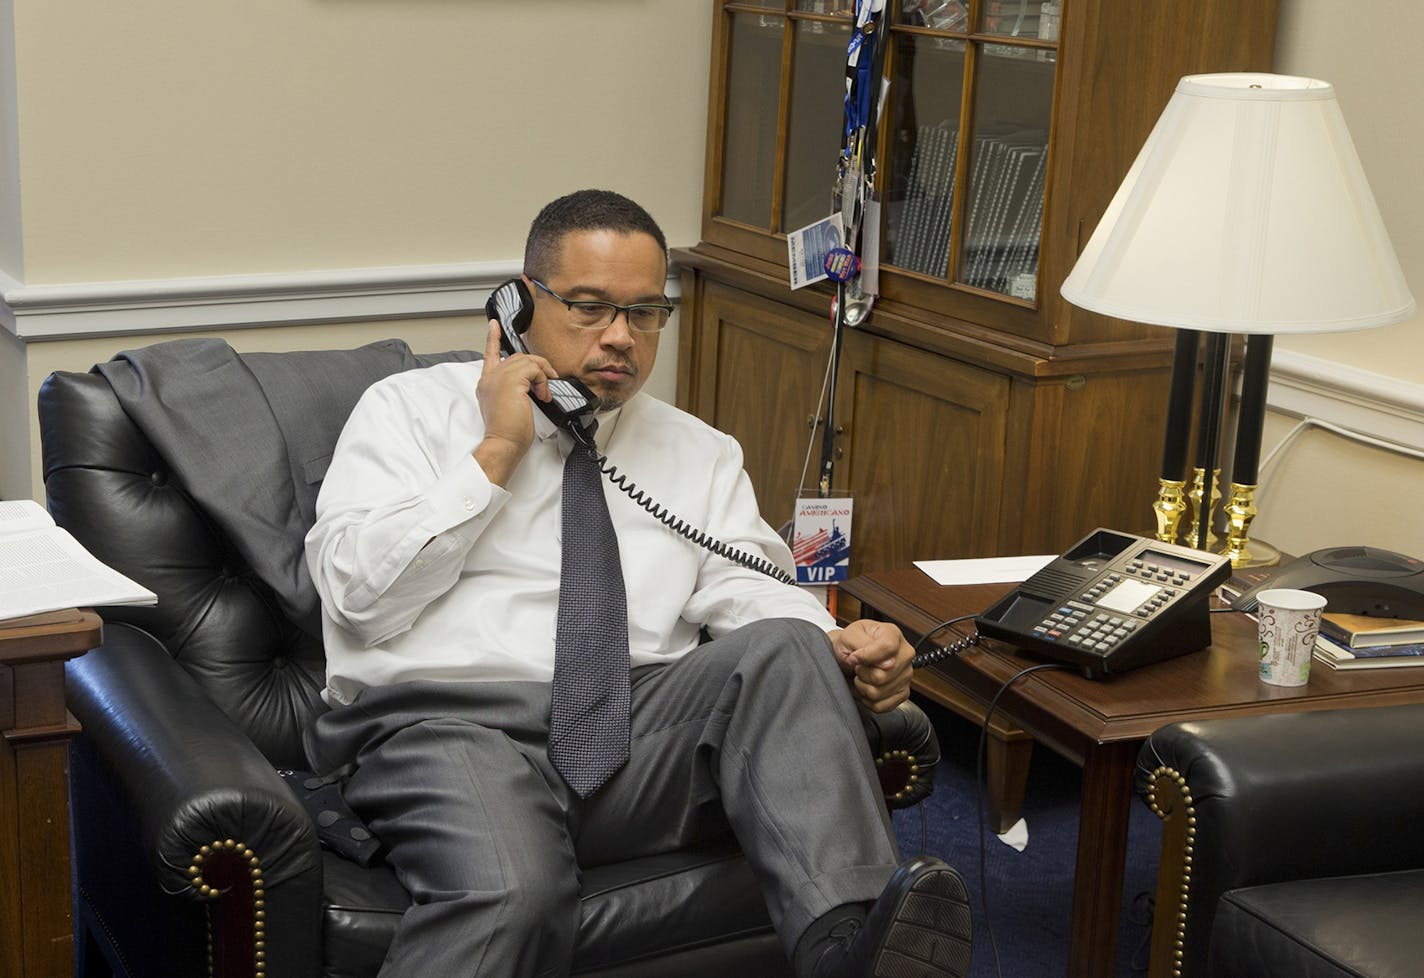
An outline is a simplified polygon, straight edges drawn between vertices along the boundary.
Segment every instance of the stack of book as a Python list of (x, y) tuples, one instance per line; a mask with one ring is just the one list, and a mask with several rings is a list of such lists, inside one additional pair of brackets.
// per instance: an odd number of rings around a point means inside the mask
[[(997, 292), (1033, 298), (1042, 219), (1048, 136), (1044, 130), (1000, 127), (977, 134), (972, 147), (966, 213), (966, 230), (960, 277), (967, 284)], [(948, 270), (952, 209), (959, 131), (945, 126), (919, 126), (906, 177), (902, 216), (891, 250), (891, 263), (929, 276), (944, 276)]]
[(1042, 130), (1007, 130), (981, 134), (975, 141), (965, 239), (965, 254), (961, 262), (961, 280), (967, 284), (1002, 293), (1013, 293), (1021, 275), (1034, 279), (1040, 235), (1048, 135)]
[(1323, 616), (1314, 654), (1315, 661), (1333, 669), (1355, 669), (1424, 666), (1424, 621), (1382, 618), (1327, 612)]
[(902, 219), (892, 260), (897, 266), (932, 276), (944, 276), (947, 272), (950, 237), (950, 220), (957, 146), (958, 130), (942, 126), (922, 126), (918, 130), (915, 147), (911, 154)]

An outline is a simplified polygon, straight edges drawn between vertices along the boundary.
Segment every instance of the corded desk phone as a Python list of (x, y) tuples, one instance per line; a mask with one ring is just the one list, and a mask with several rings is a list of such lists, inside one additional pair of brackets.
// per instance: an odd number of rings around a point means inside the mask
[(1232, 567), (1229, 558), (1099, 527), (976, 618), (978, 633), (1006, 641), (1036, 654), (1078, 667), (1089, 679), (1122, 672), (1201, 649), (1211, 642), (1209, 600), (1214, 589), (1231, 577)]

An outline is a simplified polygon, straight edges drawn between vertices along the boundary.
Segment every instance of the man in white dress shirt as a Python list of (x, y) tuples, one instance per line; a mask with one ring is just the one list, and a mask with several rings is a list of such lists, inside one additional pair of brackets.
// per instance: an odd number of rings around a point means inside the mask
[(388, 860), (416, 901), (402, 921), (381, 975), (475, 974), (502, 977), (568, 974), (578, 925), (578, 867), (667, 851), (733, 831), (758, 877), (773, 921), (798, 975), (825, 978), (907, 973), (962, 978), (968, 967), (968, 909), (960, 876), (935, 859), (900, 862), (851, 698), (887, 711), (909, 696), (911, 649), (893, 625), (861, 620), (841, 628), (811, 595), (690, 544), (614, 488), (606, 492), (627, 595), (631, 706), (628, 760), (604, 785), (583, 798), (566, 784), (546, 753), (561, 563), (561, 473), (573, 439), (534, 408), (530, 397), (548, 400), (550, 378), (578, 378), (598, 397), (597, 448), (651, 498), (724, 543), (789, 568), (790, 551), (760, 515), (736, 440), (639, 391), (651, 372), (666, 314), (666, 240), (651, 216), (629, 199), (606, 191), (580, 191), (546, 205), (530, 228), (522, 275), (535, 301), (525, 353), (500, 359), (498, 326), (491, 322), (483, 362), (445, 364), (391, 376), (368, 389), (346, 424), (321, 491), (306, 553), (323, 606), (329, 710), (308, 733), (308, 752), (317, 770), (349, 769), (346, 798), (388, 848)]

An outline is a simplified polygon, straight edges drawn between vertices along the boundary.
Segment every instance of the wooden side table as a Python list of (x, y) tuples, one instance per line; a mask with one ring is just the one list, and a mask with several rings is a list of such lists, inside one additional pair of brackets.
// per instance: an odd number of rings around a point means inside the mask
[[(1179, 721), (1424, 702), (1424, 669), (1313, 670), (1305, 687), (1276, 687), (1259, 682), (1256, 623), (1242, 614), (1213, 615), (1211, 643), (1202, 650), (1101, 680), (1088, 680), (1075, 670), (1045, 671), (1024, 677), (1021, 671), (1041, 661), (992, 639), (919, 672), (914, 679), (916, 691), (935, 699), (952, 687), (985, 702), (1002, 691), (1002, 712), (1035, 740), (1083, 766), (1067, 968), (1068, 978), (1099, 978), (1115, 974), (1135, 765), (1141, 745), (1155, 729)], [(916, 568), (899, 568), (863, 576), (844, 585), (911, 635), (919, 635), (939, 621), (986, 608), (1014, 586), (1010, 584), (941, 587)], [(1153, 974), (1170, 967), (1172, 933), (1164, 928), (1166, 902), (1159, 894), (1153, 949)]]
[(17, 978), (52, 978), (73, 973), (67, 746), (78, 727), (65, 708), (64, 662), (100, 644), (102, 620), (90, 611), (71, 610), (0, 622), (0, 974)]

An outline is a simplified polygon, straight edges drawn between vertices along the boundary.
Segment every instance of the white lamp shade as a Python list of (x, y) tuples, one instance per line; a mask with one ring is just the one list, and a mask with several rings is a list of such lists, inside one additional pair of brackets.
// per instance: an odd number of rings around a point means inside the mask
[(1061, 290), (1067, 300), (1081, 307), (1131, 321), (1216, 332), (1281, 334), (1362, 329), (1397, 322), (1411, 315), (1416, 307), (1369, 188), (1331, 85), (1317, 80), (1266, 74), (1193, 75), (1183, 78)]

